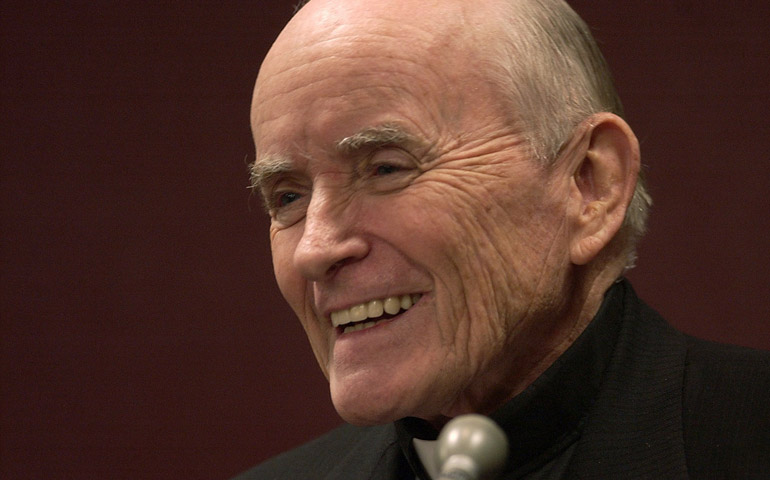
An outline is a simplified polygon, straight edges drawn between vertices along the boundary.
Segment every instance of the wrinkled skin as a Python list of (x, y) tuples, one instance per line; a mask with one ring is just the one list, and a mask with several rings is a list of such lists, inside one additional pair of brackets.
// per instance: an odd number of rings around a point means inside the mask
[[(448, 417), (471, 411), (488, 413), (520, 391), (552, 362), (579, 332), (579, 321), (595, 313), (572, 301), (575, 279), (569, 256), (569, 199), (573, 172), (557, 166), (547, 169), (536, 164), (499, 101), (500, 95), (484, 78), (476, 49), (484, 33), (459, 33), (481, 17), (467, 2), (443, 2), (440, 13), (414, 0), (385, 6), (378, 2), (361, 2), (340, 8), (325, 0), (315, 0), (305, 7), (280, 36), (261, 68), (252, 107), (252, 126), (260, 164), (280, 155), (284, 169), (259, 186), (271, 207), (272, 223), (270, 233), (275, 273), (281, 291), (303, 324), (321, 368), (329, 379), (333, 404), (344, 419), (355, 424), (378, 424), (413, 415), (441, 424)], [(422, 299), (407, 312), (367, 330), (343, 334), (331, 326), (329, 312), (388, 295), (422, 293)], [(341, 153), (334, 145), (364, 129), (395, 124), (410, 138), (369, 150)]]

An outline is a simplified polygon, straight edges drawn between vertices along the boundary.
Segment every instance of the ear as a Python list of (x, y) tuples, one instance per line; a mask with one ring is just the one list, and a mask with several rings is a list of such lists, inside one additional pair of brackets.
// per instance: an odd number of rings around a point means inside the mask
[(589, 117), (578, 130), (578, 138), (571, 156), (572, 175), (569, 200), (570, 234), (570, 256), (573, 264), (584, 265), (590, 262), (610, 243), (622, 226), (626, 210), (633, 195), (640, 166), (640, 155), (638, 141), (626, 122), (615, 114), (601, 113)]

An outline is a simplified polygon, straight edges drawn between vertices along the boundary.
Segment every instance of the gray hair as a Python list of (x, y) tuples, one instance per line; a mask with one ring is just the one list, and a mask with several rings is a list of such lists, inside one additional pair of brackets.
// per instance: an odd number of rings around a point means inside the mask
[(308, 0), (299, 0), (294, 6), (294, 14), (295, 14), (310, 1)]
[[(563, 0), (510, 0), (501, 4), (502, 33), (506, 37), (490, 46), (491, 71), (499, 78), (493, 79), (507, 92), (512, 112), (516, 112), (514, 121), (520, 123), (535, 157), (545, 165), (552, 165), (577, 125), (594, 113), (609, 112), (623, 117), (624, 112), (607, 64), (585, 22)], [(633, 268), (636, 257), (636, 245), (645, 232), (647, 219), (652, 200), (647, 191), (641, 171), (619, 235), (627, 258), (626, 269)]]

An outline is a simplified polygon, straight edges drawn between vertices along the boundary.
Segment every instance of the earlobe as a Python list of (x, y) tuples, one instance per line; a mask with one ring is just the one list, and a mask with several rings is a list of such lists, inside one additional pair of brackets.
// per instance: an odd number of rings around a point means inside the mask
[(581, 132), (583, 137), (575, 153), (570, 198), (571, 233), (570, 244), (570, 256), (573, 264), (584, 265), (593, 260), (616, 236), (622, 225), (626, 210), (633, 194), (639, 169), (640, 159), (638, 141), (625, 121), (613, 114), (601, 113), (587, 119)]

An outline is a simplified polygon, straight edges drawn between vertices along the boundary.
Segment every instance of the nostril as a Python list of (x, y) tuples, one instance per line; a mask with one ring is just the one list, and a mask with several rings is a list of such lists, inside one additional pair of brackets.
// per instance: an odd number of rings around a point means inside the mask
[(336, 262), (330, 266), (327, 272), (327, 275), (332, 275), (344, 266), (348, 264), (352, 263), (356, 261), (356, 257), (348, 257), (343, 259)]
[(335, 274), (342, 266), (342, 262), (337, 262), (330, 266), (326, 273), (328, 275), (326, 276), (331, 276)]

